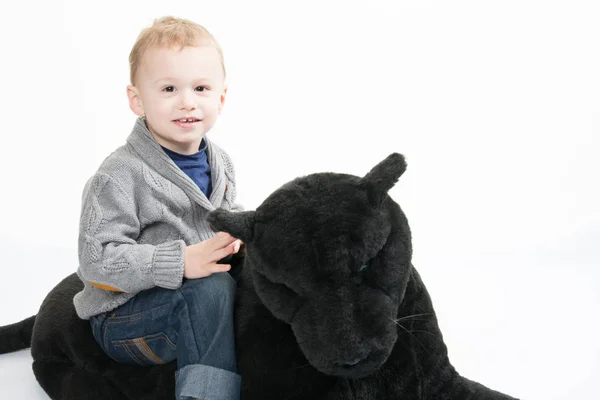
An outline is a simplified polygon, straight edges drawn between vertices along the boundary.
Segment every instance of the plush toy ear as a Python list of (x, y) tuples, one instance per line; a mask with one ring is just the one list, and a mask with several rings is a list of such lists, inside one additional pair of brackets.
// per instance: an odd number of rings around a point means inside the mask
[(406, 170), (407, 165), (404, 156), (398, 153), (393, 153), (386, 158), (374, 167), (361, 179), (361, 183), (368, 191), (370, 200), (374, 205), (379, 206), (382, 202), (390, 189), (395, 185), (399, 178)]
[(207, 219), (213, 230), (227, 232), (232, 236), (241, 240), (245, 243), (251, 242), (253, 234), (255, 211), (236, 212), (232, 212), (222, 209), (218, 209), (209, 213)]

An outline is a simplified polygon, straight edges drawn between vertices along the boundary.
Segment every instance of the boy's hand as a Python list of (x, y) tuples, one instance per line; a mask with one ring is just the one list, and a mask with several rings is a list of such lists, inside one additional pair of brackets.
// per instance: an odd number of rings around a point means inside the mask
[(209, 239), (187, 247), (184, 250), (184, 277), (188, 279), (194, 279), (206, 277), (217, 272), (226, 272), (232, 267), (228, 264), (217, 264), (218, 261), (227, 256), (238, 252), (242, 243), (241, 240), (237, 239), (227, 233), (222, 232)]

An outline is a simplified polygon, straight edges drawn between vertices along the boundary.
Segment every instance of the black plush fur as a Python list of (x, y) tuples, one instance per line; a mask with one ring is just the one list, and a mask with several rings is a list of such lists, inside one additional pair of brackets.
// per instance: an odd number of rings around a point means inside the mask
[(21, 349), (30, 347), (33, 326), (35, 321), (35, 315), (20, 322), (5, 326), (0, 327), (0, 337), (2, 340), (0, 343), (0, 354), (4, 354), (13, 351), (16, 349)]
[[(215, 229), (228, 232), (246, 242), (246, 253), (238, 286), (236, 309), (236, 341), (239, 371), (242, 376), (242, 400), (365, 400), (369, 399), (500, 400), (512, 398), (460, 376), (451, 365), (429, 295), (411, 261), (412, 253), (410, 229), (404, 213), (387, 193), (407, 168), (403, 156), (393, 153), (362, 178), (350, 175), (327, 173), (309, 175), (289, 182), (269, 196), (256, 210), (239, 213), (217, 210), (208, 219)], [(83, 286), (74, 273), (54, 288), (42, 304), (34, 324), (31, 318), (0, 332), (2, 342), (26, 335), (33, 325), (32, 348), (34, 374), (44, 389), (53, 399), (172, 399), (174, 391), (174, 363), (153, 367), (137, 367), (118, 364), (103, 354), (92, 337), (89, 322), (77, 319), (71, 298)], [(12, 348), (1, 348), (3, 352), (25, 347), (28, 340), (18, 339)]]

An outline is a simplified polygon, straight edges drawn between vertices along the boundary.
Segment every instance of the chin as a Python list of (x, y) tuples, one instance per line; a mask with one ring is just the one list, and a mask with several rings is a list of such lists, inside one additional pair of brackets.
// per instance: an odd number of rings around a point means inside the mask
[[(382, 365), (386, 362), (392, 351), (397, 339), (397, 335), (393, 334), (387, 336), (384, 342), (380, 341), (375, 341), (369, 346), (361, 346), (350, 354), (367, 354), (366, 356), (352, 360), (343, 359), (339, 355), (340, 351), (325, 345), (311, 349), (303, 348), (305, 346), (299, 345), (302, 351), (310, 364), (321, 372), (327, 375), (356, 379), (366, 377), (377, 372)], [(318, 348), (327, 349), (329, 347), (331, 351), (328, 355), (326, 351), (317, 351)]]

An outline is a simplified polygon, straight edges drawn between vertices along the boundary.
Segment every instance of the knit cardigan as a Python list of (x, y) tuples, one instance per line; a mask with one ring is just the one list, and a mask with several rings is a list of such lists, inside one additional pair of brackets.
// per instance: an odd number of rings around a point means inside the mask
[(83, 319), (112, 310), (128, 301), (141, 291), (157, 286), (175, 290), (182, 285), (184, 267), (184, 247), (209, 239), (216, 234), (206, 221), (207, 213), (218, 208), (241, 212), (242, 207), (236, 204), (235, 173), (230, 157), (221, 149), (205, 137), (209, 164), (211, 168), (212, 191), (208, 199), (193, 181), (177, 167), (152, 136), (143, 118), (138, 118), (125, 144), (116, 150), (104, 160), (98, 170), (87, 182), (83, 191), (78, 243), (79, 266), (77, 272), (85, 287), (73, 297), (73, 301), (78, 316)]

